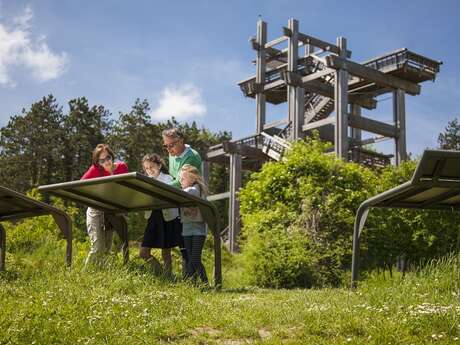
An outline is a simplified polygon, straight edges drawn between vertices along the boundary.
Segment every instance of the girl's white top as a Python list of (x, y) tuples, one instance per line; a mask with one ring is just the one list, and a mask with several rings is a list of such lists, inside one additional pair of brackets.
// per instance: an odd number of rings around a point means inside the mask
[[(189, 207), (187, 208), (181, 208), (181, 222), (183, 223), (182, 236), (207, 236), (207, 229), (205, 224), (201, 213), (199, 207)], [(202, 197), (201, 192), (200, 186), (196, 184), (190, 187), (184, 188), (184, 191), (198, 197)]]
[[(181, 221), (182, 223), (186, 223), (203, 222), (203, 218), (200, 211), (199, 207), (188, 207), (186, 208), (181, 208)], [(202, 197), (201, 194), (201, 190), (199, 186), (200, 185), (195, 184), (195, 185), (188, 187), (184, 188), (183, 190), (188, 193), (197, 197)]]
[[(179, 216), (179, 212), (177, 208), (173, 208), (169, 209), (164, 209), (162, 210), (163, 216), (165, 221), (171, 221), (178, 217)], [(169, 185), (169, 183), (173, 181), (173, 177), (168, 174), (165, 174), (161, 171), (159, 175), (156, 179), (159, 181)], [(152, 212), (150, 211), (146, 211), (145, 213), (145, 217), (146, 219), (150, 218)]]

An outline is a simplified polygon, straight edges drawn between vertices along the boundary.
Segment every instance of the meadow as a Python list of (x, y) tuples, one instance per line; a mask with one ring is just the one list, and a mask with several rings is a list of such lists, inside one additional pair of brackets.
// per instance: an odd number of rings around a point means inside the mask
[[(128, 266), (123, 266), (119, 257), (113, 256), (104, 269), (84, 269), (84, 260), (88, 244), (75, 242), (73, 267), (69, 269), (63, 266), (63, 241), (56, 243), (51, 238), (33, 249), (7, 253), (7, 270), (0, 273), (0, 344), (233, 344), (451, 344), (460, 343), (460, 256), (450, 255), (402, 277), (397, 272), (391, 277), (386, 273), (369, 273), (354, 291), (347, 287), (315, 289), (264, 289), (248, 286), (239, 275), (237, 259), (226, 255), (224, 262), (224, 285), (220, 291), (192, 286), (191, 284), (155, 276), (136, 256), (135, 250), (131, 251), (132, 258)], [(212, 267), (208, 264), (208, 274), (212, 276)]]

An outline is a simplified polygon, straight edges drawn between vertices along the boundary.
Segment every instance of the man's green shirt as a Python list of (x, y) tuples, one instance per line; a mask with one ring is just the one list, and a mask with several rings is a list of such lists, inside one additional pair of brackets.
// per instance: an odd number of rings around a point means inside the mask
[(186, 149), (181, 155), (177, 156), (169, 156), (169, 174), (175, 179), (169, 184), (176, 187), (181, 188), (179, 177), (180, 170), (185, 164), (189, 164), (195, 167), (199, 170), (200, 174), (202, 174), (202, 161), (200, 156), (197, 151), (193, 149), (188, 145), (186, 145)]

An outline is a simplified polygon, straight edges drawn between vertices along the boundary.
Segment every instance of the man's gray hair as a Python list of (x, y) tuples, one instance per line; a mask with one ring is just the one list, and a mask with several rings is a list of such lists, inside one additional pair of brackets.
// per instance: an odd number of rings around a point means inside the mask
[(184, 135), (182, 131), (179, 128), (175, 127), (173, 128), (171, 128), (163, 130), (162, 135), (164, 137), (182, 139), (184, 139)]

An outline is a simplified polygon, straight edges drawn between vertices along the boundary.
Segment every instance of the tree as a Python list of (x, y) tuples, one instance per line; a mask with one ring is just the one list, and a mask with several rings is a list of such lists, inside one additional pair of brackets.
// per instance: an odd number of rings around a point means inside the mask
[[(20, 115), (12, 116), (7, 125), (0, 129), (0, 184), (24, 192), (41, 185), (79, 179), (91, 163), (91, 152), (98, 143), (106, 142), (111, 146), (119, 159), (127, 163), (130, 171), (141, 171), (141, 158), (148, 153), (159, 153), (167, 160), (167, 155), (162, 146), (162, 131), (167, 128), (180, 127), (184, 132), (188, 143), (204, 157), (209, 147), (231, 138), (231, 134), (227, 132), (214, 133), (204, 128), (199, 128), (194, 121), (192, 124), (180, 123), (173, 118), (164, 122), (152, 123), (149, 113), (150, 109), (148, 101), (137, 99), (128, 113), (119, 113), (119, 118), (115, 121), (111, 119), (110, 112), (102, 105), (90, 106), (85, 96), (68, 101), (69, 110), (66, 115), (53, 96), (49, 95), (34, 103), (29, 110), (23, 109)], [(228, 187), (228, 173), (225, 167), (214, 165), (210, 172), (210, 189), (213, 194), (226, 191)], [(222, 224), (226, 222), (224, 205), (219, 204), (224, 220)], [(82, 223), (82, 218), (76, 221)]]
[(54, 96), (48, 95), (32, 105), (29, 111), (23, 110), (21, 115), (13, 116), (5, 127), (0, 130), (0, 140), (2, 167), (2, 183), (14, 189), (25, 192), (26, 190), (42, 184), (56, 182), (62, 178), (59, 173), (60, 161), (59, 151), (62, 132), (63, 113)]
[(351, 249), (354, 219), (358, 206), (370, 196), (375, 194), (376, 176), (371, 170), (354, 163), (347, 163), (324, 153), (328, 145), (317, 140), (309, 138), (304, 142), (295, 142), (283, 161), (265, 163), (260, 172), (252, 174), (250, 180), (240, 191), (241, 213), (244, 222), (242, 250), (242, 257), (249, 282), (266, 287), (303, 287), (327, 285), (338, 285), (341, 281), (344, 270), (351, 266)]
[(456, 150), (460, 150), (460, 124), (457, 118), (449, 122), (445, 129), (444, 133), (439, 134), (438, 139), (439, 146), (441, 149)]
[(101, 105), (89, 107), (87, 99), (84, 97), (69, 100), (69, 114), (64, 118), (63, 125), (64, 132), (62, 137), (61, 152), (63, 159), (62, 169), (65, 181), (75, 180), (80, 178), (91, 163), (91, 153), (97, 144), (105, 142), (107, 136), (110, 131), (112, 121), (109, 118), (111, 113)]
[(119, 118), (115, 123), (109, 141), (118, 157), (127, 163), (130, 171), (142, 171), (141, 162), (143, 156), (148, 153), (162, 153), (162, 144), (161, 129), (157, 126), (151, 124), (149, 113), (150, 107), (147, 100), (140, 101), (140, 99), (136, 99), (135, 103), (132, 107), (131, 111), (127, 113), (120, 112)]

